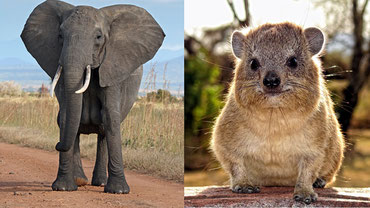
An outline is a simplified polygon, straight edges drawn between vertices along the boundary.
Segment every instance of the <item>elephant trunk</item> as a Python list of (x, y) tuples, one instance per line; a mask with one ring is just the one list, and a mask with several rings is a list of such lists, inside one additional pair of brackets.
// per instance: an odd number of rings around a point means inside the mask
[(74, 142), (79, 129), (82, 111), (82, 106), (83, 94), (78, 94), (74, 92), (81, 88), (83, 83), (85, 70), (81, 70), (85, 68), (84, 66), (75, 67), (77, 66), (72, 66), (64, 65), (63, 68), (64, 82), (65, 86), (64, 91), (64, 99), (66, 111), (66, 119), (64, 123), (64, 127), (60, 130), (60, 141), (56, 146), (56, 150), (64, 152), (70, 150)]

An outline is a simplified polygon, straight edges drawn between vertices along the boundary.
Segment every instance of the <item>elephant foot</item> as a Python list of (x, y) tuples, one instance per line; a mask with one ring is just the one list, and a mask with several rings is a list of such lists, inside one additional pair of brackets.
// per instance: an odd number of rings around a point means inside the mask
[(116, 177), (109, 177), (108, 180), (107, 184), (105, 185), (104, 192), (108, 193), (123, 194), (128, 194), (130, 191), (130, 189), (125, 179), (126, 178)]
[(55, 191), (74, 191), (78, 188), (76, 183), (73, 177), (62, 176), (58, 176), (56, 180), (53, 182), (52, 186), (52, 190)]
[(91, 185), (96, 186), (105, 186), (107, 183), (107, 177), (108, 176), (104, 175), (93, 174)]

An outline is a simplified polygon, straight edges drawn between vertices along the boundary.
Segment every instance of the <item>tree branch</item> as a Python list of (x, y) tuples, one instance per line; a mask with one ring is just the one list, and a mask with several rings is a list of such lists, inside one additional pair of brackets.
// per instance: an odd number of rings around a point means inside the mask
[(238, 17), (236, 13), (236, 11), (232, 0), (227, 0), (227, 2), (229, 6), (232, 11), (234, 18), (234, 20), (237, 20), (239, 24), (241, 21)]
[(364, 13), (365, 13), (368, 2), (368, 0), (366, 0), (364, 3), (363, 7), (361, 11), (361, 15), (363, 18)]
[(242, 26), (249, 26), (250, 24), (250, 20), (249, 5), (248, 0), (244, 0), (244, 7), (245, 15), (245, 19), (242, 24)]

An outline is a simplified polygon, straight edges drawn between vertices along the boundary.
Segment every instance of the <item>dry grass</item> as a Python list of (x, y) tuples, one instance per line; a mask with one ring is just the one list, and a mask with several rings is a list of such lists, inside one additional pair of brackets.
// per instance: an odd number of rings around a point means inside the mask
[[(121, 126), (124, 163), (126, 168), (136, 170), (140, 172), (147, 173), (178, 181), (183, 181), (184, 147), (184, 124), (183, 103), (178, 103), (162, 104), (139, 101), (134, 106), (126, 119)], [(0, 141), (49, 150), (54, 151), (55, 145), (59, 139), (59, 129), (56, 122), (58, 110), (58, 104), (56, 100), (48, 97), (37, 98), (24, 96), (25, 97), (4, 97), (0, 98)], [(80, 141), (81, 151), (82, 156), (91, 159), (95, 159), (96, 145), (96, 135), (83, 135)]]
[(19, 96), (23, 94), (20, 84), (18, 84), (13, 81), (6, 81), (4, 82), (0, 82), (0, 95), (3, 96), (7, 95), (8, 96)]

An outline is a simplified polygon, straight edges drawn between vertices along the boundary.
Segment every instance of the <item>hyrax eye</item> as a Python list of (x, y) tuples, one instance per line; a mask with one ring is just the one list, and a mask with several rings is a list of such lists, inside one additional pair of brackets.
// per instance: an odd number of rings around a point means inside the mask
[(298, 66), (297, 59), (297, 58), (293, 56), (291, 57), (287, 60), (287, 66), (291, 68), (296, 68)]
[(250, 68), (254, 71), (256, 71), (260, 66), (260, 65), (257, 59), (252, 59), (250, 62)]

